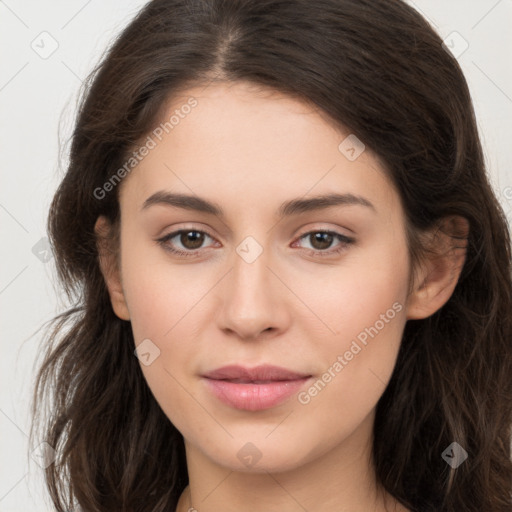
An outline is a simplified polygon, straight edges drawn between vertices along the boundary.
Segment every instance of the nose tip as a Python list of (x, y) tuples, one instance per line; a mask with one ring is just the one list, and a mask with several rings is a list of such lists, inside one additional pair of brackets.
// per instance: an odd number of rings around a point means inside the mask
[(257, 320), (249, 321), (241, 321), (239, 317), (235, 317), (237, 316), (231, 315), (224, 329), (225, 331), (236, 335), (241, 339), (247, 341), (256, 341), (276, 330), (275, 327), (261, 327), (261, 321)]

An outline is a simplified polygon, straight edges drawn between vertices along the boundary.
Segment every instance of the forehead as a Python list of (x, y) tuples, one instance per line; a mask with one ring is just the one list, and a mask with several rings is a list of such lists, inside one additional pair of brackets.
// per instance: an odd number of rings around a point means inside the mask
[(287, 95), (249, 83), (219, 83), (195, 87), (182, 91), (166, 103), (159, 122), (143, 141), (152, 147), (124, 181), (121, 196), (129, 199), (129, 203), (141, 207), (148, 196), (160, 190), (169, 190), (215, 198), (217, 203), (236, 201), (259, 208), (268, 203), (272, 197), (284, 201), (292, 197), (335, 192), (369, 196), (373, 204), (396, 200), (396, 194), (378, 158), (367, 147), (354, 159), (347, 158), (347, 144), (354, 144), (353, 134), (337, 125), (315, 106)]

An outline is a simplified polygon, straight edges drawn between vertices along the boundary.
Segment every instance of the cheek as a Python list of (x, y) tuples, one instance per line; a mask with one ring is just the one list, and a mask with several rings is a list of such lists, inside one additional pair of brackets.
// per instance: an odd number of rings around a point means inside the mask
[[(368, 319), (357, 319), (362, 327), (357, 329), (358, 333), (352, 336), (344, 336), (332, 337), (328, 347), (324, 347), (323, 354), (325, 363), (321, 372), (317, 375), (308, 388), (298, 394), (296, 409), (301, 420), (301, 428), (313, 436), (317, 433), (321, 433), (322, 439), (319, 443), (326, 449), (331, 444), (351, 436), (374, 409), (385, 390), (394, 369), (405, 322), (404, 309), (397, 312), (392, 308), (393, 313), (388, 313), (388, 324), (383, 320), (369, 320), (374, 315), (368, 314)], [(280, 442), (286, 442), (286, 432), (276, 432)], [(399, 304), (395, 303), (395, 309), (400, 310)]]
[(149, 388), (162, 409), (175, 426), (182, 432), (188, 432), (195, 416), (200, 416), (202, 412), (200, 407), (187, 391), (190, 387), (190, 373), (199, 352), (198, 338), (194, 333), (194, 317), (201, 309), (201, 299), (208, 290), (207, 284), (198, 287), (199, 281), (193, 286), (185, 266), (173, 266), (169, 263), (154, 260), (154, 251), (134, 248), (131, 254), (123, 259), (123, 271), (124, 289), (130, 312), (132, 330), (136, 346), (145, 346), (150, 355), (149, 362), (139, 356), (141, 368)]
[(204, 279), (197, 276), (197, 269), (192, 265), (177, 265), (168, 258), (163, 249), (154, 246), (153, 242), (143, 241), (141, 235), (137, 237), (128, 232), (125, 236), (122, 247), (122, 267), (123, 287), (130, 314), (132, 327), (136, 343), (142, 339), (147, 338), (164, 341), (172, 338), (177, 329), (181, 328), (182, 321), (201, 299), (206, 290), (207, 284)]
[[(209, 315), (204, 309), (208, 304), (208, 293), (219, 279), (206, 270), (199, 276), (193, 265), (177, 265), (167, 260), (165, 255), (152, 247), (126, 243), (122, 261), (123, 285), (130, 313), (131, 326), (136, 347), (145, 342), (151, 354), (151, 363), (146, 366), (141, 358), (141, 368), (153, 395), (176, 426), (181, 427), (181, 412), (193, 413), (194, 402), (186, 391), (188, 387), (187, 382), (194, 370), (197, 358), (201, 351), (201, 334), (198, 319)], [(182, 428), (187, 428), (184, 420)]]
[[(396, 249), (390, 248), (352, 260), (339, 273), (337, 278), (325, 281), (321, 294), (310, 294), (310, 305), (312, 310), (321, 312), (321, 318), (324, 324), (329, 326), (329, 331), (314, 348), (323, 365), (313, 385), (298, 397), (299, 402), (312, 412), (334, 407), (344, 411), (343, 417), (337, 417), (341, 425), (350, 424), (350, 418), (356, 424), (373, 408), (384, 391), (395, 365), (406, 321), (406, 310), (405, 305), (408, 283), (408, 258), (405, 245), (397, 245)], [(311, 319), (309, 331), (314, 331), (311, 327), (316, 319)], [(298, 285), (304, 281), (297, 280)]]
[[(409, 267), (407, 248), (404, 241), (396, 239), (395, 244), (376, 244), (371, 248), (352, 252), (336, 267), (322, 268), (317, 275), (312, 277), (311, 273), (299, 270), (289, 276), (289, 280), (294, 283), (294, 292), (308, 305), (315, 315), (307, 315), (311, 332), (315, 323), (323, 332), (323, 342), (315, 349), (332, 353), (349, 350), (352, 341), (358, 339), (362, 344), (371, 339), (390, 338), (389, 343), (379, 345), (379, 350), (384, 350), (392, 343), (400, 342), (402, 329), (405, 322), (405, 303), (407, 298)], [(301, 317), (297, 322), (305, 322)], [(393, 352), (392, 345), (389, 350)]]

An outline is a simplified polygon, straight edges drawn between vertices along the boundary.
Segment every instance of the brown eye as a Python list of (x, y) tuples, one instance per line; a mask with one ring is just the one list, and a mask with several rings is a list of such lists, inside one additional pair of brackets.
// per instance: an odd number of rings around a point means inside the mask
[(332, 234), (324, 232), (317, 232), (309, 234), (310, 240), (314, 249), (320, 250), (324, 250), (329, 248), (335, 238)]
[[(339, 253), (347, 249), (349, 245), (354, 243), (355, 239), (351, 238), (339, 233), (331, 231), (311, 231), (301, 236), (298, 241), (303, 240), (308, 241), (311, 247), (307, 249), (316, 255), (323, 256), (331, 256)], [(330, 249), (336, 240), (339, 242), (333, 249)]]
[(171, 233), (157, 240), (157, 242), (163, 246), (166, 251), (182, 256), (194, 256), (202, 247), (205, 241), (205, 237), (209, 238), (213, 240), (213, 238), (205, 232), (198, 230), (188, 229), (183, 229)]
[(183, 246), (187, 249), (194, 250), (200, 248), (204, 241), (204, 233), (197, 231), (183, 231), (179, 236), (179, 240)]

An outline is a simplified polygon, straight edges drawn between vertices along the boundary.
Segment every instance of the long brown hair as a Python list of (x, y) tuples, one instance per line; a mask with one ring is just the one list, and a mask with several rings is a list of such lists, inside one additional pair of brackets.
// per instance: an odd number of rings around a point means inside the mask
[[(449, 301), (429, 319), (407, 321), (394, 374), (377, 406), (373, 452), (377, 478), (385, 489), (413, 511), (511, 512), (512, 500), (511, 424), (512, 420), (512, 279), (510, 234), (505, 215), (489, 184), (468, 86), (457, 60), (443, 47), (441, 38), (413, 8), (400, 0), (152, 0), (121, 33), (85, 82), (71, 145), (69, 167), (53, 199), (47, 224), (60, 279), (73, 307), (54, 319), (53, 329), (48, 333), (34, 392), (32, 438), (45, 439), (56, 451), (57, 459), (45, 471), (46, 485), (58, 512), (79, 505), (88, 512), (114, 510), (160, 512), (174, 510), (179, 496), (188, 482), (183, 439), (156, 403), (135, 356), (131, 324), (115, 316), (99, 265), (94, 225), (99, 215), (106, 215), (116, 227), (119, 221), (118, 188), (97, 194), (160, 119), (169, 96), (189, 86), (217, 81), (252, 81), (314, 104), (334, 122), (348, 129), (381, 159), (401, 196), (409, 232), (410, 251), (416, 262), (423, 254), (419, 234), (449, 215), (461, 215), (470, 223), (466, 260), (458, 283)], [(441, 456), (454, 441), (466, 451), (469, 458), (455, 469)]]

